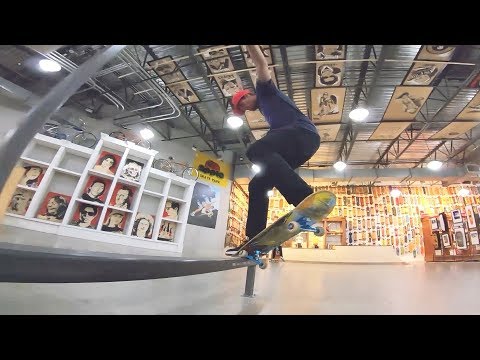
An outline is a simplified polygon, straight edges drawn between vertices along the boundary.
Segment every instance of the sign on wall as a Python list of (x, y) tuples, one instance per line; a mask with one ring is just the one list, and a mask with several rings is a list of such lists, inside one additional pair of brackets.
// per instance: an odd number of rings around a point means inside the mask
[(211, 157), (203, 152), (197, 152), (193, 163), (193, 167), (197, 169), (199, 173), (199, 179), (219, 186), (226, 187), (230, 174), (230, 165)]

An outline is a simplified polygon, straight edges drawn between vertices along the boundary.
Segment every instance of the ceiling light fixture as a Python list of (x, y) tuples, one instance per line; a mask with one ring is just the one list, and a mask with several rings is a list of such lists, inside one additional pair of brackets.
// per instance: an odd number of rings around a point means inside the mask
[(252, 168), (253, 172), (255, 173), (259, 173), (261, 169), (258, 165), (254, 164), (253, 163)]
[(235, 129), (241, 127), (243, 123), (243, 121), (240, 117), (236, 116), (230, 116), (227, 120), (228, 125), (232, 128)]
[(150, 139), (154, 137), (154, 133), (149, 129), (147, 128), (143, 128), (145, 129), (140, 130), (140, 135), (146, 140)]
[(394, 198), (398, 197), (402, 195), (401, 191), (398, 189), (392, 189), (390, 193), (390, 195)]
[(346, 168), (347, 164), (342, 161), (337, 161), (333, 166), (336, 170), (341, 171), (342, 171)]
[(428, 168), (435, 171), (440, 169), (442, 167), (443, 163), (441, 161), (435, 160), (433, 160), (429, 162), (428, 161), (427, 166)]
[(349, 114), (350, 119), (351, 119), (358, 122), (364, 121), (369, 114), (369, 113), (368, 109), (361, 107), (357, 107), (357, 108), (352, 110)]
[(42, 71), (47, 72), (57, 72), (61, 70), (61, 67), (59, 63), (53, 60), (47, 59), (43, 59), (39, 61), (39, 66)]

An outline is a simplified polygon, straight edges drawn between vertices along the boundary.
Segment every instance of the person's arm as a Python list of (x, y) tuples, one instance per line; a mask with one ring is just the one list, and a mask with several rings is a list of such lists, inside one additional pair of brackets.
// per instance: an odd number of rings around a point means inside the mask
[(257, 76), (257, 81), (266, 82), (270, 80), (271, 78), (270, 72), (268, 68), (268, 64), (266, 59), (261, 50), (260, 45), (247, 45), (247, 50), (249, 53), (253, 63), (255, 64)]

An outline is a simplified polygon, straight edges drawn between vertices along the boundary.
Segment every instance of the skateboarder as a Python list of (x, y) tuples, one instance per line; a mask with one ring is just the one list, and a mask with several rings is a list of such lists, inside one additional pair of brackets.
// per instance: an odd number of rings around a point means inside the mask
[[(235, 113), (242, 116), (246, 110), (252, 111), (259, 109), (271, 128), (266, 135), (252, 144), (248, 149), (246, 155), (252, 163), (258, 165), (261, 169), (249, 183), (249, 203), (246, 230), (247, 241), (255, 236), (266, 227), (269, 199), (266, 192), (274, 187), (285, 197), (289, 203), (296, 206), (304, 199), (313, 192), (312, 188), (294, 171), (312, 157), (320, 147), (320, 137), (316, 128), (310, 119), (299, 110), (293, 101), (279, 90), (272, 81), (267, 62), (258, 45), (247, 45), (247, 50), (257, 70), (256, 95), (248, 90), (241, 90), (235, 93), (232, 98), (232, 106)], [(241, 245), (240, 246), (226, 251), (226, 255), (234, 255)]]

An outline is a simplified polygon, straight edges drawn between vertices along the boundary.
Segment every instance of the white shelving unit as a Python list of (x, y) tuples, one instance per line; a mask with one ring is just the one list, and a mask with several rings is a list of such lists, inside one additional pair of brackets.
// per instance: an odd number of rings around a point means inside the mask
[[(140, 147), (132, 143), (127, 143), (103, 134), (94, 149), (85, 148), (64, 140), (60, 140), (37, 134), (25, 150), (18, 162), (19, 167), (36, 166), (41, 168), (43, 173), (40, 183), (33, 187), (17, 184), (19, 196), (31, 197), (27, 212), (8, 210), (3, 223), (13, 226), (84, 239), (166, 251), (178, 253), (182, 252), (187, 219), (195, 182), (151, 167), (157, 152)], [(116, 170), (110, 175), (93, 168), (108, 154), (113, 154), (115, 164), (110, 169)], [(136, 165), (131, 162), (142, 163), (142, 169), (137, 181), (124, 177), (124, 166), (130, 164), (133, 172)], [(89, 228), (78, 226), (80, 206), (95, 216)], [(47, 207), (49, 198), (58, 196), (49, 206), (57, 207), (57, 218), (51, 215)], [(104, 184), (103, 192), (95, 194), (93, 188), (100, 185), (90, 186), (96, 181)], [(89, 200), (81, 198), (90, 188)], [(128, 193), (128, 206), (118, 201), (124, 201)], [(121, 218), (120, 224), (115, 225), (115, 221)], [(109, 217), (112, 212), (119, 214)]]

